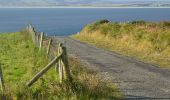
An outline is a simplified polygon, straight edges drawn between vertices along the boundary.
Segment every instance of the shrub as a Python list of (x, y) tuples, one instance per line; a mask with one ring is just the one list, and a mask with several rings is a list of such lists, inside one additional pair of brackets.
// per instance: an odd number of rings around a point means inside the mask
[[(99, 29), (101, 26), (102, 25), (105, 23), (109, 23), (109, 21), (107, 20), (100, 20), (93, 23), (89, 24), (88, 23), (82, 31), (86, 30), (86, 31), (90, 33), (95, 31)], [(104, 28), (103, 32), (104, 30), (105, 30)], [(104, 33), (105, 33), (106, 32), (104, 32)]]
[(163, 27), (170, 27), (170, 22), (166, 21), (162, 21), (158, 23), (160, 24), (159, 25)]
[(105, 19), (104, 20), (100, 20), (95, 22), (94, 25), (100, 25), (105, 23), (109, 23), (110, 21)]
[(141, 25), (146, 24), (146, 22), (142, 20), (138, 20), (140, 21), (133, 21), (129, 23), (132, 24), (137, 24)]

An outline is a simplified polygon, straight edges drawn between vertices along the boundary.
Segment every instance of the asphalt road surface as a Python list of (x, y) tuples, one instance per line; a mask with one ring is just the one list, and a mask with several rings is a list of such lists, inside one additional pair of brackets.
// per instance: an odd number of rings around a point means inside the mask
[(83, 61), (89, 64), (88, 68), (99, 72), (106, 79), (111, 79), (113, 83), (117, 84), (120, 90), (120, 91), (124, 93), (126, 98), (124, 99), (128, 99), (130, 100), (135, 99), (154, 100), (152, 99), (163, 100), (170, 100), (170, 70), (165, 69), (149, 64), (136, 60), (132, 58), (121, 55), (114, 52), (112, 52), (86, 44), (68, 37), (53, 37), (53, 41), (55, 42), (59, 41), (63, 43), (67, 47), (68, 53), (75, 56), (79, 58)]

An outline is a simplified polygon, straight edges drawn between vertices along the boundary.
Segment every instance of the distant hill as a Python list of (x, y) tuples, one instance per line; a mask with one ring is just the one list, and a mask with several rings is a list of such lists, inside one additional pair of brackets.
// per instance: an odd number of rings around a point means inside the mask
[(0, 7), (45, 7), (43, 6), (47, 7), (64, 6), (75, 6), (73, 7), (80, 6), (90, 6), (107, 7), (162, 7), (166, 6), (170, 7), (170, 0), (0, 0)]

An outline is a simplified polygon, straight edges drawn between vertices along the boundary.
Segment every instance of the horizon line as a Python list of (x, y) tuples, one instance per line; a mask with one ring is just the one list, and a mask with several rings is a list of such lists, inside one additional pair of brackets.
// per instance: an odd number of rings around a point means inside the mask
[(10, 7), (0, 7), (1, 8), (170, 8), (169, 6), (165, 7), (99, 7), (85, 6), (87, 7), (79, 6), (76, 7), (72, 6), (60, 6), (56, 7), (58, 6), (52, 7), (45, 6), (47, 7), (43, 6), (45, 7), (38, 7), (40, 6), (34, 7), (28, 7), (22, 6), (18, 7), (12, 6)]

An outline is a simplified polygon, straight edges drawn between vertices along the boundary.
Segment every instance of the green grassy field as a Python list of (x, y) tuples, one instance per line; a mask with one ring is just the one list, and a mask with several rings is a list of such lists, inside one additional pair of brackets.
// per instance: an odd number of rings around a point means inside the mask
[(96, 46), (99, 47), (120, 53), (121, 54), (133, 57), (140, 60), (158, 65), (165, 68), (170, 68), (170, 22), (163, 21), (161, 22), (154, 22), (136, 21), (124, 23), (116, 23), (110, 22), (107, 20), (102, 20), (97, 22), (86, 25), (83, 30), (79, 34), (72, 36), (74, 38)]
[(60, 99), (79, 100), (85, 100), (90, 99), (94, 100), (101, 99), (118, 99), (122, 98), (122, 94), (118, 92), (116, 86), (109, 81), (105, 82), (100, 79), (96, 73), (88, 71), (88, 70), (83, 67), (85, 65), (82, 65), (79, 61), (74, 58), (69, 58), (69, 61), (71, 69), (71, 74), (73, 78), (72, 82), (65, 82), (62, 84), (59, 83), (58, 77), (58, 73), (54, 71), (54, 67), (52, 68), (42, 77), (30, 88), (26, 86), (27, 81), (29, 80), (38, 72), (49, 63), (49, 61), (46, 54), (44, 50), (43, 50), (39, 52), (39, 50), (32, 42), (31, 38), (27, 33), (19, 32), (17, 33), (9, 33), (11, 34), (5, 33), (1, 33), (0, 36), (0, 63), (2, 67), (5, 84), (5, 92), (3, 95), (1, 92), (1, 99), (5, 98), (8, 100), (14, 99), (15, 100), (24, 100), (22, 99), (31, 100), (56, 100)]

